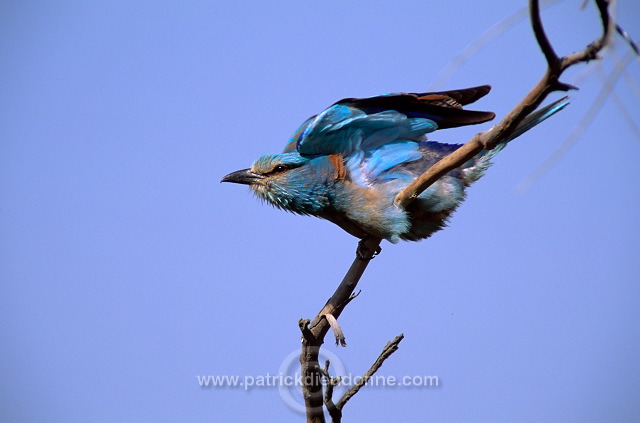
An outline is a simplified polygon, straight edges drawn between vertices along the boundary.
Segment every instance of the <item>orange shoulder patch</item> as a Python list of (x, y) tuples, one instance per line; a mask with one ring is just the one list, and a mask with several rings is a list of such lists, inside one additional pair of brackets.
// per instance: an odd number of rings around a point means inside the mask
[(346, 169), (344, 165), (344, 160), (341, 154), (332, 154), (328, 156), (332, 164), (336, 170), (335, 176), (335, 180), (345, 180), (346, 176)]

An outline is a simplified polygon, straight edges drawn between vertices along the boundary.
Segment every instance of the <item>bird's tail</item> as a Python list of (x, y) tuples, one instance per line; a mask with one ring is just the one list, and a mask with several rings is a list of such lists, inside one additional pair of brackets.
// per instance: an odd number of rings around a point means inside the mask
[(468, 167), (463, 170), (467, 183), (471, 183), (479, 179), (492, 164), (491, 159), (496, 155), (511, 141), (534, 127), (561, 110), (569, 104), (568, 97), (564, 97), (544, 107), (533, 112), (524, 118), (509, 138), (499, 144), (491, 150), (484, 150), (474, 157)]

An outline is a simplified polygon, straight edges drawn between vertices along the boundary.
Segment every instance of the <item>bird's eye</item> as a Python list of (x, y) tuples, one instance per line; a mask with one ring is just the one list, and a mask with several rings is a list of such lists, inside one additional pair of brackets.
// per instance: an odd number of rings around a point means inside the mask
[(272, 173), (276, 173), (283, 172), (289, 169), (287, 166), (283, 165), (278, 165), (273, 168)]

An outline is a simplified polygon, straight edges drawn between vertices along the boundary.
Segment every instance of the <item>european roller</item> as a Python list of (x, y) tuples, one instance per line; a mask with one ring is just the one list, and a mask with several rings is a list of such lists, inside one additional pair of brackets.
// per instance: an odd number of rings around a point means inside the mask
[(489, 86), (439, 92), (391, 94), (365, 98), (345, 98), (305, 121), (288, 141), (283, 153), (260, 156), (249, 168), (230, 173), (222, 181), (248, 185), (258, 197), (281, 209), (298, 214), (315, 216), (333, 222), (352, 235), (361, 239), (376, 237), (395, 243), (401, 240), (417, 241), (428, 237), (445, 226), (448, 219), (465, 198), (467, 187), (480, 178), (491, 164), (491, 159), (509, 142), (563, 108), (568, 102), (563, 99), (530, 114), (509, 138), (494, 149), (482, 151), (463, 165), (440, 178), (404, 209), (393, 202), (397, 194), (436, 162), (461, 146), (427, 140), (427, 135), (437, 130), (482, 123), (494, 119), (493, 112), (465, 110), (463, 106), (474, 102), (491, 91)]

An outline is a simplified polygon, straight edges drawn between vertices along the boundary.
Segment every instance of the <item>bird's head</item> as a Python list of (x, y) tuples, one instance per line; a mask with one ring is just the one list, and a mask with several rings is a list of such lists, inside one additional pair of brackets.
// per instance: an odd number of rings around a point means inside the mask
[(317, 195), (317, 185), (319, 181), (317, 167), (313, 165), (313, 159), (302, 156), (296, 152), (279, 154), (265, 155), (257, 159), (250, 168), (236, 171), (225, 176), (220, 182), (229, 182), (249, 185), (258, 197), (282, 209), (303, 214), (312, 214), (322, 206), (323, 197)]

